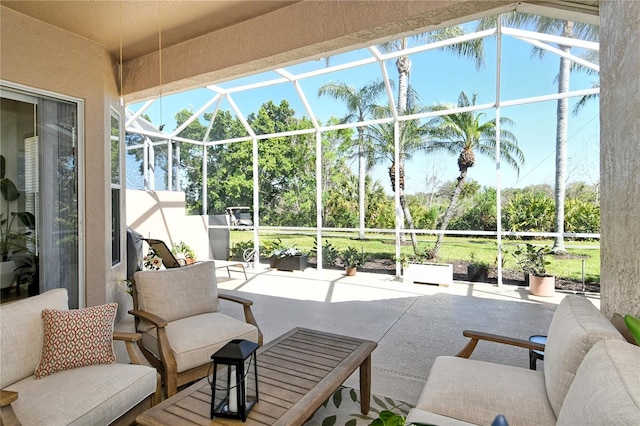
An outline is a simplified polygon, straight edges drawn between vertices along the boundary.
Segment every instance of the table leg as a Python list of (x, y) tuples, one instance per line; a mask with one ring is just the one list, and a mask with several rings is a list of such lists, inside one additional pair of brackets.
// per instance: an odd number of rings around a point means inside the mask
[(367, 415), (370, 409), (371, 387), (371, 356), (369, 355), (363, 362), (359, 367), (360, 377), (360, 384), (361, 406), (361, 413)]

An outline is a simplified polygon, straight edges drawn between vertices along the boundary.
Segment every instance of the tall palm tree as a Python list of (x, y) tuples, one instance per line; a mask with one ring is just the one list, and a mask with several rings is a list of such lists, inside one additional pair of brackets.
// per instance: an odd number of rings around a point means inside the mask
[[(405, 220), (413, 231), (414, 225), (404, 192), (404, 168), (400, 166), (399, 189), (395, 184), (395, 160), (394, 123), (382, 123), (369, 127), (368, 134), (373, 143), (373, 149), (368, 157), (371, 162), (371, 166), (382, 161), (390, 161), (389, 176), (393, 191), (398, 192), (401, 207)], [(404, 164), (406, 160), (410, 160), (414, 154), (420, 151), (426, 151), (428, 146), (428, 129), (425, 124), (417, 120), (404, 121), (399, 128), (399, 150), (398, 154), (400, 164)], [(379, 107), (375, 113), (376, 117), (388, 117), (390, 113), (389, 107)], [(411, 238), (414, 254), (418, 251), (416, 234), (411, 231)], [(417, 113), (422, 112), (413, 106), (410, 113)]]
[[(453, 113), (432, 118), (428, 123), (432, 137), (429, 146), (429, 151), (444, 151), (458, 156), (457, 163), (460, 172), (446, 212), (441, 225), (441, 232), (446, 230), (455, 210), (461, 190), (469, 169), (475, 165), (476, 153), (486, 156), (495, 160), (497, 138), (496, 131), (496, 119), (485, 121), (486, 113), (470, 111), (469, 112)], [(506, 117), (500, 117), (500, 142), (501, 158), (519, 173), (520, 166), (524, 164), (524, 156), (517, 144), (517, 140), (514, 134), (503, 127), (514, 124), (512, 120)], [(463, 90), (459, 96), (457, 106), (461, 108), (476, 105), (477, 93), (475, 92), (470, 101)], [(440, 233), (433, 248), (430, 253), (430, 257), (434, 258), (438, 255), (443, 239), (444, 233)], [(432, 107), (432, 111), (443, 111), (454, 108), (452, 105), (438, 104)]]
[[(347, 113), (342, 119), (342, 123), (351, 122), (363, 122), (370, 117), (377, 104), (376, 102), (380, 95), (385, 89), (384, 81), (373, 81), (358, 89), (343, 82), (329, 82), (320, 87), (318, 91), (318, 96), (327, 95), (337, 100), (341, 100), (345, 102), (347, 109)], [(365, 136), (365, 126), (357, 126), (358, 135), (357, 144), (358, 168), (359, 196), (359, 238), (364, 240), (365, 214), (365, 177), (367, 172), (366, 155), (367, 151)]]
[[(567, 172), (567, 150), (569, 110), (568, 105), (568, 97), (557, 100), (556, 151), (555, 197), (555, 232), (560, 234), (555, 237), (552, 252), (557, 253), (566, 252), (563, 235), (564, 231), (564, 212)], [(502, 22), (507, 25), (511, 25), (523, 28), (534, 26), (537, 32), (543, 33), (554, 34), (569, 38), (578, 38), (590, 41), (597, 41), (599, 37), (598, 26), (590, 24), (515, 12), (501, 15)], [(571, 62), (568, 58), (560, 56), (559, 73), (557, 77), (558, 87), (558, 93), (565, 93), (569, 92), (570, 75), (572, 67)], [(478, 29), (483, 29), (495, 25), (497, 17), (493, 17), (482, 20), (479, 25)], [(533, 46), (533, 55), (542, 59), (547, 51)], [(565, 53), (571, 53), (571, 46), (559, 45), (558, 48)]]
[[(425, 33), (419, 34), (412, 37), (399, 39), (380, 44), (381, 51), (387, 52), (400, 51), (409, 48), (411, 44), (442, 41), (464, 35), (464, 29), (457, 25)], [(402, 55), (397, 58), (395, 63), (398, 74), (398, 114), (402, 115), (412, 109), (409, 77), (412, 63), (408, 55)], [(483, 43), (482, 39), (479, 39), (453, 45), (446, 46), (442, 49), (460, 56), (473, 59), (478, 70), (484, 65), (484, 56)], [(399, 193), (401, 201), (404, 197), (404, 161), (400, 161), (398, 168), (401, 183)], [(395, 182), (396, 164), (392, 160), (392, 165), (389, 171), (393, 187), (395, 192)], [(413, 230), (411, 217), (403, 217), (399, 226), (403, 229), (405, 220)], [(403, 215), (410, 214), (408, 209), (402, 209)], [(401, 234), (401, 240), (405, 242), (405, 235)], [(400, 129), (407, 122), (400, 122)], [(412, 232), (412, 243), (416, 238)]]

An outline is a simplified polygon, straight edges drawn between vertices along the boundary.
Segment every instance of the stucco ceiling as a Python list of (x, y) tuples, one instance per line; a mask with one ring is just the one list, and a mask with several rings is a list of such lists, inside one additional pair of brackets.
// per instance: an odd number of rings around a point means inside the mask
[(62, 0), (44, 1), (9, 1), (1, 0), (0, 4), (19, 12), (99, 43), (104, 46), (113, 56), (118, 57), (121, 38), (123, 57), (125, 61), (151, 53), (159, 48), (159, 30), (162, 30), (162, 47), (168, 47), (226, 27), (264, 15), (300, 1), (246, 0), (179, 1), (66, 1)]
[[(143, 56), (158, 49), (160, 28), (162, 32), (161, 41), (164, 48), (267, 14), (302, 1), (298, 0), (279, 1), (269, 0), (152, 1), (67, 1), (63, 0), (43, 1), (14, 1), (0, 0), (1, 4), (14, 10), (97, 42), (104, 46), (115, 57), (119, 56), (121, 43), (124, 61)], [(597, 10), (599, 0), (531, 0), (524, 3), (550, 5), (560, 9)]]

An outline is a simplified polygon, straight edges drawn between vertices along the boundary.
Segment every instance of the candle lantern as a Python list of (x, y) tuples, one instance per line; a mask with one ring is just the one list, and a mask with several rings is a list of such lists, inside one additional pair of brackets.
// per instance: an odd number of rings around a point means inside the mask
[[(210, 357), (213, 362), (213, 379), (211, 383), (212, 396), (211, 401), (211, 418), (220, 417), (240, 419), (244, 422), (248, 414), (258, 400), (258, 385), (256, 351), (259, 345), (248, 340), (236, 339), (229, 342)], [(219, 373), (218, 367), (223, 367)], [(224, 369), (226, 365), (226, 375)]]

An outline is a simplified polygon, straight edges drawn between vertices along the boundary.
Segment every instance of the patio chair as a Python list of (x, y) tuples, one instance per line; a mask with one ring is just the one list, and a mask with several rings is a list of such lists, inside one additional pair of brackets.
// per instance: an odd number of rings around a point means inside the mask
[[(162, 260), (164, 266), (168, 269), (177, 268), (187, 266), (185, 259), (179, 259), (175, 257), (164, 241), (157, 239), (150, 239), (142, 239), (145, 241), (156, 251)], [(242, 262), (219, 260), (215, 259), (216, 269), (220, 269), (225, 268), (230, 278), (231, 278), (231, 274), (230, 267), (237, 267), (241, 268), (245, 278), (245, 280), (248, 279), (244, 265)]]
[[(215, 261), (204, 261), (183, 267), (154, 271), (138, 271), (133, 276), (133, 310), (128, 312), (134, 316), (136, 329), (142, 334), (142, 339), (138, 343), (145, 357), (161, 374), (165, 385), (165, 390), (168, 397), (176, 393), (179, 387), (206, 376), (211, 362), (211, 355), (232, 339), (246, 339), (262, 345), (263, 338), (251, 309), (252, 301), (227, 294), (218, 294)], [(232, 301), (242, 305), (244, 313), (244, 321), (233, 318), (220, 312), (220, 300)]]

